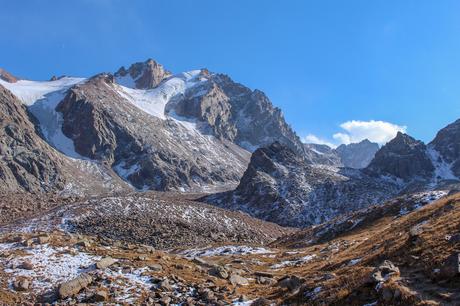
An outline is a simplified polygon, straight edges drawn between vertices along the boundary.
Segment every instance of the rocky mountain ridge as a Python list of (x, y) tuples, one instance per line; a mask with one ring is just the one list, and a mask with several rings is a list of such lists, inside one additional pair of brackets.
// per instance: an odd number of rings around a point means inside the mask
[(339, 167), (345, 167), (357, 169), (362, 169), (368, 166), (374, 157), (376, 152), (379, 150), (379, 144), (370, 142), (367, 138), (358, 143), (342, 144), (336, 148), (332, 148), (324, 144), (320, 144), (308, 143), (304, 144), (305, 148), (307, 149), (305, 153), (312, 164), (318, 164)]
[(286, 226), (303, 227), (324, 222), (341, 214), (379, 203), (400, 192), (400, 185), (387, 180), (375, 179), (358, 170), (345, 168), (341, 169), (325, 166), (311, 165), (305, 158), (280, 143), (275, 143), (270, 146), (258, 149), (253, 153), (249, 165), (238, 186), (235, 190), (216, 194), (204, 197), (202, 200), (224, 208), (244, 211), (256, 217)]

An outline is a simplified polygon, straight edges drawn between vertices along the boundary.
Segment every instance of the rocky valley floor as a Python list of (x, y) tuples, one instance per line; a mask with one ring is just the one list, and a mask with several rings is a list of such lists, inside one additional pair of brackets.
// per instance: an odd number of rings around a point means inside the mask
[[(300, 230), (289, 229), (255, 219), (238, 212), (227, 212), (174, 194), (152, 193), (82, 199), (72, 198), (62, 199), (56, 198), (51, 206), (43, 205), (32, 211), (24, 210), (22, 219), (20, 209), (9, 219), (2, 219), (0, 246), (0, 300), (7, 305), (36, 302), (66, 304), (84, 303), (93, 304), (104, 303), (124, 305), (136, 304), (153, 305), (279, 305), (458, 305), (460, 301), (458, 266), (459, 258), (460, 196), (456, 194), (448, 196), (443, 190), (409, 195), (341, 217), (320, 225)], [(9, 203), (4, 196), (1, 203), (7, 212)]]

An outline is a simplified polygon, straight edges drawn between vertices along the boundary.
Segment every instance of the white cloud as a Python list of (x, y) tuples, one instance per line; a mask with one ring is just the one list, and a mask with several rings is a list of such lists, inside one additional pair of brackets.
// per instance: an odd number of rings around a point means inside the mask
[(350, 120), (339, 125), (344, 131), (335, 133), (332, 137), (335, 141), (328, 141), (311, 134), (304, 137), (304, 141), (308, 142), (324, 144), (335, 146), (338, 144), (343, 144), (356, 143), (366, 139), (379, 144), (383, 145), (395, 137), (398, 131), (406, 133), (407, 127), (383, 121), (372, 120), (368, 121)]
[(346, 131), (345, 133), (337, 133), (333, 135), (333, 138), (343, 143), (352, 143), (359, 142), (365, 139), (378, 143), (382, 145), (389, 141), (395, 137), (398, 131), (406, 133), (407, 127), (405, 126), (401, 126), (387, 122), (383, 121), (377, 121), (373, 120), (369, 121), (365, 121), (351, 120), (353, 121), (348, 121), (341, 124), (340, 127)]
[(329, 142), (326, 140), (320, 138), (312, 134), (309, 134), (302, 138), (302, 141), (305, 143), (323, 144), (324, 144), (334, 148), (337, 146), (330, 142)]

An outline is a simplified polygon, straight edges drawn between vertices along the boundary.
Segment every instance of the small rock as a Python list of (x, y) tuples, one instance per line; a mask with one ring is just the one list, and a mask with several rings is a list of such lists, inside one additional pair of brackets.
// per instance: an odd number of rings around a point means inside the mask
[(272, 286), (275, 284), (276, 284), (276, 280), (272, 278), (260, 276), (256, 278), (256, 282), (259, 284), (267, 285)]
[(24, 241), (23, 244), (24, 246), (29, 247), (33, 245), (34, 243), (34, 239), (28, 239)]
[(214, 266), (214, 267), (210, 269), (209, 274), (212, 275), (219, 277), (223, 279), (227, 279), (229, 275), (227, 270), (224, 267), (220, 266)]
[(249, 284), (249, 281), (245, 278), (241, 276), (236, 274), (232, 274), (229, 279), (230, 283), (235, 286), (245, 286)]
[(99, 289), (94, 293), (92, 301), (93, 300), (95, 302), (103, 302), (108, 300), (109, 296), (107, 291), (103, 289)]
[(394, 276), (399, 276), (400, 272), (398, 267), (394, 265), (391, 261), (387, 260), (385, 260), (380, 266), (375, 269), (371, 277), (371, 282), (376, 283), (384, 282)]
[(82, 289), (87, 287), (93, 280), (93, 278), (89, 275), (84, 273), (79, 276), (69, 281), (63, 283), (59, 286), (58, 293), (61, 299), (62, 298), (66, 298), (74, 295), (81, 291)]
[(168, 296), (164, 296), (166, 297), (161, 298), (161, 301), (162, 305), (170, 305), (171, 301), (171, 298)]
[(110, 257), (105, 257), (96, 263), (96, 268), (99, 269), (104, 269), (110, 266), (116, 262), (117, 262), (117, 260)]
[(296, 276), (287, 276), (283, 278), (281, 278), (278, 282), (278, 286), (283, 288), (287, 288), (288, 290), (292, 291), (300, 287), (303, 282), (303, 280)]
[(152, 263), (148, 263), (147, 265), (149, 268), (151, 270), (155, 272), (159, 272), (163, 270), (163, 267), (159, 264)]
[(164, 280), (160, 282), (159, 287), (161, 290), (170, 292), (174, 290), (173, 289), (171, 285), (170, 284), (168, 279), (164, 279)]
[(33, 270), (34, 266), (33, 265), (30, 261), (24, 261), (19, 267), (26, 270)]
[(30, 285), (30, 283), (28, 279), (21, 279), (23, 280), (18, 280), (13, 282), (13, 288), (17, 291), (25, 291), (29, 289)]
[(44, 236), (39, 236), (38, 239), (38, 243), (41, 244), (45, 244), (49, 242), (50, 241), (50, 237), (47, 235), (42, 235)]

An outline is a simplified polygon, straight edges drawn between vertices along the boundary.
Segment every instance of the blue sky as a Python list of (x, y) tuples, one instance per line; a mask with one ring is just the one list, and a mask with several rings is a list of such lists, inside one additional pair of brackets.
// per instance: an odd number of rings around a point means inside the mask
[(302, 137), (310, 134), (336, 144), (343, 141), (358, 139), (368, 134), (391, 133), (403, 125), (409, 134), (425, 141), (431, 140), (438, 129), (460, 117), (460, 1), (409, 1), (373, 0), (264, 1), (220, 0), (111, 1), (107, 0), (43, 1), (0, 0), (0, 66), (19, 76), (34, 79), (47, 79), (52, 75), (90, 76), (103, 71), (114, 71), (123, 65), (153, 57), (175, 73), (205, 67), (212, 71), (226, 73), (239, 83), (265, 91), (274, 104), (282, 109), (287, 120)]

